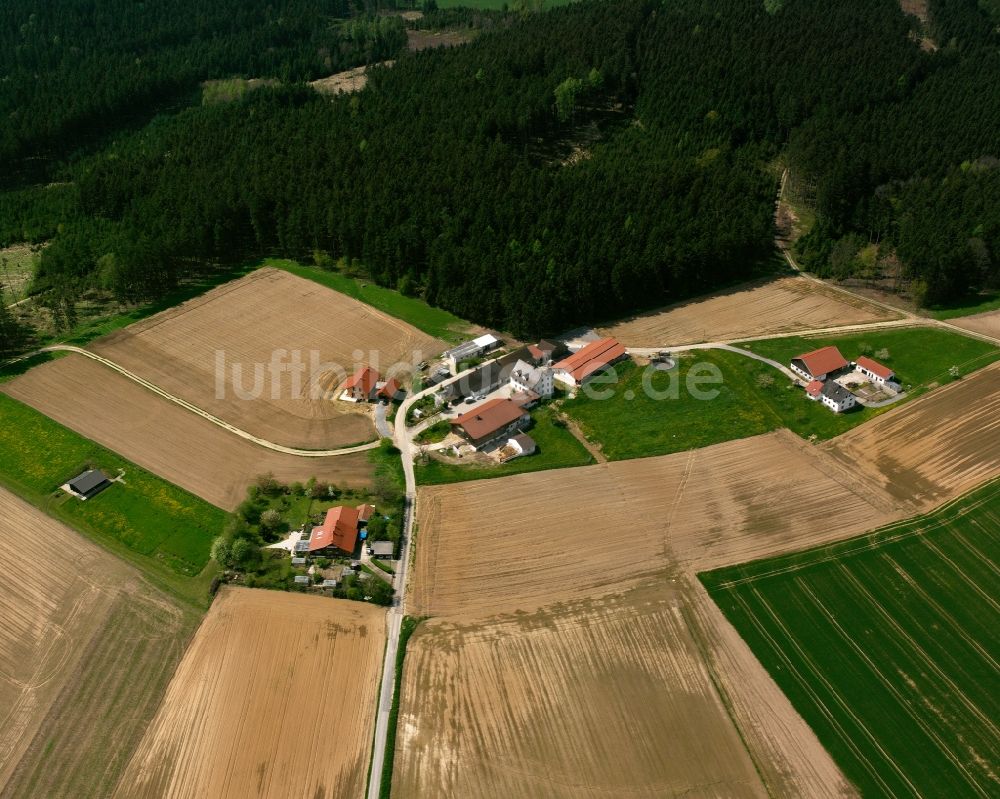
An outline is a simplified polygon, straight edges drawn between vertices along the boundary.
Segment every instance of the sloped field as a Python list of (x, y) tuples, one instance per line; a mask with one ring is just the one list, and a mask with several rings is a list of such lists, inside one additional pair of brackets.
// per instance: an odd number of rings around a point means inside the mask
[(1000, 790), (1000, 609), (995, 595), (1000, 569), (1000, 483), (995, 483), (930, 515), (831, 546), (701, 575), (711, 594), (864, 796), (996, 796)]
[[(171, 309), (130, 326), (91, 344), (93, 350), (169, 392), (260, 438), (293, 447), (324, 449), (359, 443), (374, 438), (373, 424), (360, 406), (334, 400), (334, 389), (360, 364), (370, 364), (384, 372), (398, 360), (413, 364), (444, 349), (445, 345), (413, 327), (352, 298), (281, 270), (266, 267)], [(300, 365), (292, 369), (277, 368), (290, 362), (297, 351)]]
[(2, 390), (73, 430), (217, 506), (232, 510), (245, 496), (246, 487), (256, 475), (271, 471), (280, 481), (304, 481), (312, 476), (341, 485), (362, 486), (369, 484), (373, 473), (366, 452), (322, 458), (306, 458), (266, 449), (237, 436), (159, 396), (101, 364), (79, 355), (71, 354), (36, 367), (3, 386)]
[(366, 781), (385, 638), (385, 609), (358, 602), (243, 588), (224, 588), (216, 599), (169, 686), (166, 697), (121, 780), (115, 797), (212, 797), (216, 799), (254, 797), (361, 797)]
[(7, 797), (70, 796), (107, 796), (157, 705), (194, 624), (194, 612), (182, 610), (139, 578), (134, 570), (6, 491), (0, 488), (0, 568), (5, 576), (0, 588), (0, 724), (0, 795)]
[(900, 316), (867, 302), (863, 298), (850, 296), (804, 277), (785, 277), (746, 284), (702, 298), (692, 300), (615, 323), (600, 330), (603, 334), (614, 336), (630, 347), (657, 347), (713, 341), (730, 341), (816, 328), (835, 327), (894, 319)]

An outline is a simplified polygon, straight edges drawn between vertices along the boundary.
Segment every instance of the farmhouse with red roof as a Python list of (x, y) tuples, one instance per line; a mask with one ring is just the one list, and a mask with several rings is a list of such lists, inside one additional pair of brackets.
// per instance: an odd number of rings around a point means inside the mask
[(593, 375), (626, 356), (626, 348), (615, 339), (610, 337), (593, 341), (574, 353), (554, 364), (554, 379), (572, 387), (577, 387)]
[(371, 516), (370, 505), (359, 508), (336, 506), (329, 509), (322, 525), (313, 528), (309, 538), (307, 551), (312, 555), (337, 552), (341, 553), (352, 554), (356, 546), (363, 508), (368, 517)]
[(793, 357), (790, 366), (792, 371), (809, 381), (817, 380), (822, 381), (848, 368), (849, 364), (836, 346), (828, 346)]
[(501, 437), (506, 436), (522, 427), (530, 420), (530, 416), (520, 403), (505, 398), (498, 398), (486, 402), (451, 420), (452, 429), (471, 443), (478, 449)]
[(894, 371), (874, 360), (865, 356), (858, 356), (855, 369), (874, 383), (880, 385), (888, 385), (892, 388), (897, 388)]
[(340, 398), (350, 401), (359, 402), (367, 402), (373, 399), (380, 376), (376, 370), (368, 366), (362, 366), (344, 383), (344, 390)]

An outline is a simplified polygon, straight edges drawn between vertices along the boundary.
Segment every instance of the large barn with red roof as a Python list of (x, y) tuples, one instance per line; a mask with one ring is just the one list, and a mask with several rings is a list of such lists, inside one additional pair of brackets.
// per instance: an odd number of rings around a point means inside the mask
[(572, 387), (579, 386), (590, 377), (626, 356), (626, 348), (615, 339), (610, 337), (593, 341), (574, 353), (554, 364), (554, 379)]

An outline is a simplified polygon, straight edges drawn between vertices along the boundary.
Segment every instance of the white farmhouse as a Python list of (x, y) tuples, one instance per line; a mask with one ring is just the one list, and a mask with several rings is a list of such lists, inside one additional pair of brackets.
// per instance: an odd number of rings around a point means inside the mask
[(894, 391), (899, 391), (902, 386), (896, 381), (894, 371), (874, 360), (865, 356), (859, 356), (856, 362), (856, 370), (871, 381), (874, 384), (888, 387)]
[(839, 384), (831, 380), (824, 383), (822, 388), (819, 394), (819, 398), (825, 406), (836, 413), (841, 413), (855, 406), (857, 401), (855, 396), (845, 388)]
[(551, 368), (544, 366), (535, 367), (523, 360), (518, 360), (510, 374), (509, 383), (514, 392), (533, 393), (543, 398), (550, 398), (553, 393), (553, 372)]

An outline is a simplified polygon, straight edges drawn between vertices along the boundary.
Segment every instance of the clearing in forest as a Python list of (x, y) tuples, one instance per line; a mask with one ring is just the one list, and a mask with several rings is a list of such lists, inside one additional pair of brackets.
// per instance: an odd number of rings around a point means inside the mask
[(996, 796), (1000, 782), (1000, 608), (994, 596), (1000, 556), (1000, 483), (995, 482), (931, 514), (834, 545), (700, 575), (714, 598), (850, 779), (865, 796)]
[(74, 353), (37, 366), (1, 387), (3, 391), (92, 440), (223, 509), (232, 509), (244, 499), (246, 488), (258, 474), (271, 472), (282, 482), (304, 481), (313, 476), (320, 480), (355, 487), (369, 486), (373, 470), (366, 452), (319, 458), (307, 458), (274, 451), (254, 444), (161, 397), (98, 362)]
[(853, 297), (803, 277), (791, 276), (760, 280), (614, 323), (601, 329), (602, 334), (616, 337), (629, 347), (662, 347), (710, 341), (729, 341), (802, 330), (862, 324), (900, 317), (859, 297)]
[(372, 742), (378, 687), (385, 640), (385, 610), (365, 603), (273, 591), (225, 587), (220, 591), (170, 683), (167, 694), (118, 785), (116, 799), (144, 797), (213, 797), (217, 799), (335, 797), (360, 799), (364, 792)]
[(352, 445), (373, 439), (376, 433), (364, 406), (336, 400), (338, 386), (361, 365), (371, 365), (384, 373), (398, 363), (414, 364), (444, 349), (444, 343), (368, 305), (280, 269), (264, 268), (92, 343), (91, 349), (167, 391), (258, 437), (287, 446), (320, 449)]
[(107, 796), (154, 713), (196, 621), (196, 612), (175, 604), (140, 578), (138, 572), (0, 487), (0, 569), (5, 576), (0, 585), (0, 603), (5, 621), (0, 627), (0, 792), (4, 797), (73, 796)]

